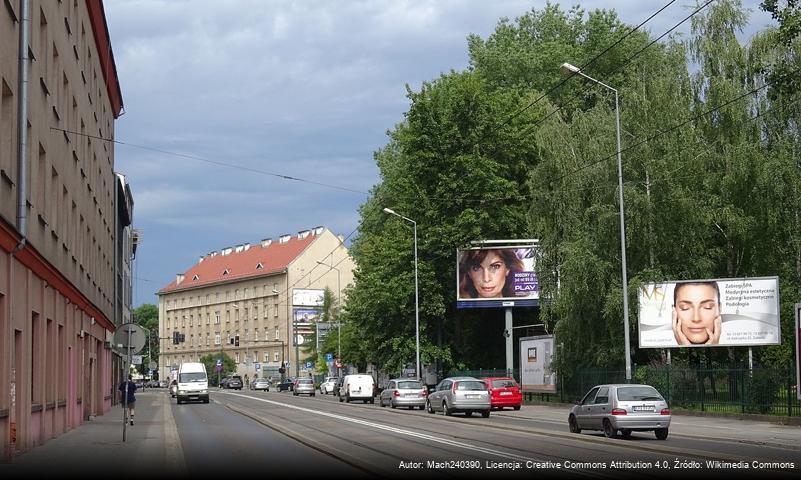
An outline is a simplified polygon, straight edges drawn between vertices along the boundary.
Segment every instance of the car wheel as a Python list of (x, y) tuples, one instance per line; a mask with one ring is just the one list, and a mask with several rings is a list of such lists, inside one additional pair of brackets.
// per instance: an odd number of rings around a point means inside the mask
[(414, 408), (414, 406), (409, 406), (408, 408), (409, 410), (413, 410)]
[(376, 403), (375, 402), (375, 399), (373, 398), (372, 398), (368, 401), (372, 404)]
[(569, 420), (569, 428), (571, 433), (581, 434), (581, 429), (578, 424), (576, 417), (574, 415), (570, 415)]
[(395, 409), (397, 406), (393, 400), (391, 400), (390, 403), (390, 407), (393, 409)]
[(425, 406), (419, 406), (420, 411), (421, 410), (424, 410)]
[(183, 403), (182, 399), (178, 398), (177, 400), (177, 404), (179, 405)]
[(209, 397), (204, 397), (203, 402), (203, 403), (208, 404), (209, 402)]
[(298, 396), (298, 393), (297, 392), (293, 392), (293, 396)]
[(383, 408), (384, 406), (385, 408), (384, 402), (382, 397), (379, 397), (379, 406)]
[(471, 411), (466, 411), (465, 414), (466, 417), (472, 417), (472, 413), (474, 412)]
[(629, 438), (631, 435), (632, 434), (632, 430), (630, 429), (620, 429), (620, 433), (623, 438)]
[(666, 440), (668, 436), (668, 432), (669, 432), (668, 428), (660, 428), (655, 430), (655, 435), (657, 439), (662, 440)]
[(348, 395), (346, 395), (345, 399), (346, 403), (350, 403), (351, 401), (350, 396)]
[(344, 400), (340, 395), (339, 400), (340, 403), (344, 401)]
[(608, 419), (604, 419), (603, 422), (603, 432), (606, 437), (611, 439), (616, 438), (617, 434), (617, 430), (616, 429), (612, 427), (611, 423)]
[(513, 407), (515, 411), (519, 411), (521, 407), (522, 406), (517, 405), (519, 406), (515, 406)]
[(481, 412), (483, 418), (489, 418), (490, 414), (490, 410), (485, 410)]
[(450, 416), (454, 413), (452, 411), (448, 406), (447, 401), (446, 401), (444, 402), (443, 403), (443, 415), (446, 416)]
[(425, 407), (426, 411), (430, 414), (434, 414), (435, 412), (432, 407), (431, 403), (427, 400), (426, 403)]

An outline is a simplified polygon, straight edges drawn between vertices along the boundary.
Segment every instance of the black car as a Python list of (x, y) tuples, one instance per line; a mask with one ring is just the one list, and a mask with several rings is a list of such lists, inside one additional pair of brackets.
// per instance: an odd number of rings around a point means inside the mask
[(241, 390), (243, 386), (243, 381), (241, 376), (235, 375), (225, 378), (221, 383), (224, 388)]
[(279, 392), (284, 391), (293, 391), (294, 382), (294, 378), (290, 377), (288, 377), (281, 381), (278, 385), (278, 390)]

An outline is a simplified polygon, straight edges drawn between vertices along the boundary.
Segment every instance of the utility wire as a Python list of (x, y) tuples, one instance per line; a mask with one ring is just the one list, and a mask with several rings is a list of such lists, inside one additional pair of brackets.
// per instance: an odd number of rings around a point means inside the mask
[(311, 184), (328, 188), (351, 192), (366, 195), (370, 193), (341, 186), (306, 179), (252, 168), (244, 166), (212, 160), (197, 156), (169, 151), (125, 142), (113, 139), (109, 139), (101, 137), (50, 126), (51, 130), (59, 131), (126, 146), (193, 160), (200, 161), (215, 165), (276, 177), (281, 179)]

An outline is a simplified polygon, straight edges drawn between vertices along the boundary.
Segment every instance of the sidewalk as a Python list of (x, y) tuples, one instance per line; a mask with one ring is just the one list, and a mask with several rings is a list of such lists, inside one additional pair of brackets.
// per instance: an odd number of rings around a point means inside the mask
[(14, 458), (10, 464), (0, 464), (0, 478), (19, 478), (32, 475), (58, 476), (73, 475), (84, 477), (106, 476), (127, 477), (155, 474), (159, 477), (175, 475), (183, 476), (185, 465), (176, 426), (170, 408), (170, 397), (163, 389), (137, 393), (134, 424), (126, 426), (126, 441), (123, 443), (123, 410), (120, 405), (114, 406), (105, 414)]
[[(801, 426), (795, 425), (783, 425), (767, 421), (713, 416), (700, 416), (689, 414), (673, 412), (670, 429), (670, 435), (696, 438), (713, 439), (758, 445), (766, 445), (797, 450), (801, 450)], [(538, 404), (534, 405), (523, 405), (519, 411), (507, 410), (493, 412), (493, 415), (521, 418), (555, 424), (564, 424), (564, 431), (568, 432), (567, 419), (572, 405), (559, 404), (553, 405)]]

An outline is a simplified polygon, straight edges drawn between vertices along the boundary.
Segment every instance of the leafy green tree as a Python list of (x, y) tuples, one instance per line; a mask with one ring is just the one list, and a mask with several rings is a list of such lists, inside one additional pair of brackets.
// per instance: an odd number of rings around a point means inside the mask
[[(208, 374), (210, 386), (218, 386), (218, 378), (221, 379), (236, 372), (236, 362), (231, 356), (221, 350), (219, 353), (212, 353), (205, 355), (200, 358), (200, 362), (204, 364)], [(216, 363), (218, 359), (222, 359), (222, 370), (217, 375), (216, 367)]]
[(147, 361), (143, 361), (143, 364), (138, 366), (139, 373), (143, 374), (147, 373), (149, 361), (158, 361), (160, 349), (158, 322), (158, 306), (146, 303), (139, 306), (132, 311), (133, 322), (143, 327), (149, 331), (149, 341), (145, 346), (151, 350), (146, 350), (142, 353), (146, 355)]

